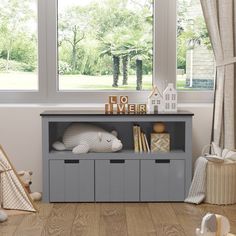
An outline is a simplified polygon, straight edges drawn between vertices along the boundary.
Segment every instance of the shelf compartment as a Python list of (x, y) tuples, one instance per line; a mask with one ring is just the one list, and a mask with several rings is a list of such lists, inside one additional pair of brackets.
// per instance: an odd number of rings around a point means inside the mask
[[(150, 139), (154, 122), (147, 122), (143, 121), (141, 122), (108, 122), (104, 123), (100, 122), (87, 122), (88, 124), (92, 124), (101, 127), (110, 132), (115, 129), (118, 133), (118, 138), (122, 141), (123, 149), (128, 150), (134, 150), (133, 135), (133, 125), (139, 125), (142, 131), (146, 134), (149, 145), (150, 147)], [(181, 122), (164, 122), (166, 126), (166, 130), (170, 135), (170, 150), (180, 150), (185, 151), (185, 122)], [(52, 145), (55, 141), (62, 140), (63, 133), (66, 129), (71, 123), (69, 122), (49, 122), (49, 151), (53, 150), (52, 149)]]

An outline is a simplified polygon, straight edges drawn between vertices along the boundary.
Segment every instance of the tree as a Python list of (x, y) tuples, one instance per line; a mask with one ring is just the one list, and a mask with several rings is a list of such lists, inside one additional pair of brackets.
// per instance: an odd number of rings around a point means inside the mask
[(139, 32), (133, 31), (135, 32), (131, 32), (132, 37), (129, 42), (125, 46), (129, 52), (130, 58), (136, 60), (136, 71), (137, 83), (136, 90), (142, 90), (143, 66), (143, 61), (144, 59), (148, 59), (151, 61), (153, 55), (152, 43), (152, 39), (150, 39), (150, 34), (142, 34), (142, 32), (137, 33)]
[[(5, 68), (7, 72), (9, 68), (9, 62), (11, 58), (11, 54), (14, 46), (14, 44), (18, 38), (22, 33), (22, 32), (26, 32), (26, 30), (30, 21), (30, 20), (34, 20), (36, 16), (34, 14), (32, 10), (31, 3), (32, 5), (31, 0), (20, 1), (16, 0), (10, 0), (6, 1), (2, 1), (1, 3), (0, 10), (0, 36), (2, 43), (2, 51), (6, 50), (6, 66)], [(30, 35), (30, 31), (29, 29), (29, 33)]]
[(65, 42), (69, 43), (72, 49), (71, 52), (71, 62), (72, 72), (76, 72), (77, 68), (77, 53), (79, 45), (79, 44), (86, 36), (86, 28), (88, 23), (87, 18), (88, 9), (78, 6), (74, 6), (69, 8), (64, 12), (60, 14), (59, 29), (59, 46), (60, 46)]
[[(97, 36), (102, 43), (104, 43), (104, 38), (107, 43), (103, 44), (107, 48), (102, 52), (106, 51), (107, 54), (113, 57), (113, 86), (118, 87), (119, 73), (118, 69), (120, 65), (120, 59), (122, 59), (123, 81), (123, 85), (128, 85), (128, 75), (129, 59), (132, 57), (137, 56), (139, 62), (142, 57), (149, 57), (146, 55), (140, 55), (149, 52), (152, 47), (152, 38), (149, 36), (152, 35), (152, 27), (153, 17), (151, 13), (152, 1), (147, 1), (145, 7), (137, 1), (131, 1), (135, 9), (130, 10), (127, 6), (129, 3), (129, 1), (106, 0), (107, 6), (102, 10), (103, 14), (100, 15), (98, 19), (99, 23)], [(144, 38), (149, 41), (149, 49), (145, 48), (148, 44), (142, 40), (144, 39), (143, 35), (148, 35), (151, 39)], [(141, 88), (142, 80), (139, 75), (137, 80), (139, 85), (136, 87), (140, 90)], [(141, 66), (142, 63), (137, 63), (137, 66)], [(140, 45), (140, 43), (145, 45), (144, 48)], [(137, 70), (140, 71), (140, 68)]]
[(101, 43), (103, 49), (101, 55), (108, 55), (112, 57), (113, 65), (113, 82), (112, 87), (118, 87), (118, 84), (120, 72), (120, 59), (122, 59), (123, 81), (123, 85), (127, 85), (128, 77), (128, 65), (129, 57), (128, 53), (123, 46), (127, 39), (126, 39), (129, 32), (129, 27), (127, 27), (131, 22), (135, 20), (128, 10), (126, 9), (127, 1), (107, 0), (105, 5), (99, 8), (104, 14), (99, 15), (95, 23), (98, 27), (97, 36), (96, 36)]
[(118, 87), (118, 84), (120, 72), (120, 55), (118, 50), (119, 44), (112, 35), (109, 35), (113, 38), (110, 38), (110, 41), (107, 37), (107, 41), (104, 41), (103, 39), (102, 49), (103, 49), (100, 55), (101, 56), (103, 56), (108, 55), (112, 57), (113, 63), (113, 82), (112, 86), (114, 87)]
[(123, 77), (123, 85), (128, 85), (128, 76), (129, 72), (128, 74), (129, 61), (129, 57), (127, 54), (125, 55), (122, 56), (122, 61)]

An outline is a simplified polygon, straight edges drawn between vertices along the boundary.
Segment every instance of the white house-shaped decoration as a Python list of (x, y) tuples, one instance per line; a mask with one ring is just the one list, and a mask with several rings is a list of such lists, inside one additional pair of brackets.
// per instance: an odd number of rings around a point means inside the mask
[(164, 110), (164, 104), (163, 97), (159, 90), (158, 90), (157, 86), (154, 86), (152, 91), (149, 97), (148, 98), (148, 103), (149, 113), (156, 113), (163, 112)]
[(164, 111), (167, 112), (177, 112), (177, 92), (172, 83), (169, 83), (167, 87), (164, 91), (163, 93), (164, 105)]

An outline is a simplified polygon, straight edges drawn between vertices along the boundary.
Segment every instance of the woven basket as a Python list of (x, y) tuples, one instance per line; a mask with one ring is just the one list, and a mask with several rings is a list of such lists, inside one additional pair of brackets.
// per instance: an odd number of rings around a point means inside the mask
[(236, 202), (236, 162), (231, 161), (229, 160), (225, 160), (224, 163), (217, 163), (209, 161), (208, 163), (207, 170), (207, 185), (206, 198), (205, 202), (212, 204), (223, 205), (231, 204), (235, 204)]

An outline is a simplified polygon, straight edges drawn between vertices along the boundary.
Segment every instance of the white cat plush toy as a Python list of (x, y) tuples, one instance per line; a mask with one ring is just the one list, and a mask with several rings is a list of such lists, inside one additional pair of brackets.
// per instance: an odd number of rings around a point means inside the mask
[(201, 229), (199, 228), (196, 229), (196, 236), (225, 236), (229, 235), (230, 230), (230, 226), (229, 221), (226, 217), (219, 215), (208, 213), (203, 217), (201, 225)]
[(54, 149), (59, 151), (66, 150), (72, 150), (73, 154), (78, 154), (92, 152), (115, 152), (121, 150), (123, 146), (120, 140), (117, 139), (117, 132), (113, 131), (110, 133), (100, 127), (91, 124), (81, 123), (71, 123), (65, 131), (62, 138), (62, 142), (57, 141), (52, 145)]

